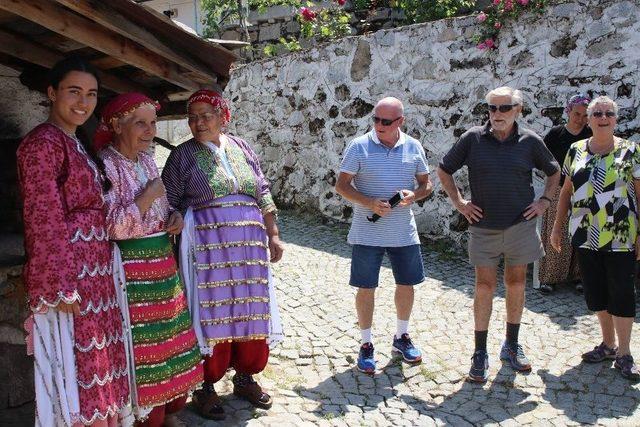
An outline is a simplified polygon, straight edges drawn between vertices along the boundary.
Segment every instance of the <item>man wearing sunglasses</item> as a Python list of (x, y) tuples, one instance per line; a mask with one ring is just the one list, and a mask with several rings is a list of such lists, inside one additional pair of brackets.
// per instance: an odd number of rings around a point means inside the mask
[[(542, 215), (549, 206), (560, 177), (559, 166), (541, 138), (533, 132), (518, 125), (516, 120), (522, 109), (522, 93), (510, 87), (500, 87), (489, 92), (486, 97), (490, 120), (483, 126), (476, 126), (464, 133), (439, 164), (438, 176), (453, 205), (469, 221), (469, 258), (475, 269), (474, 322), (475, 330), (475, 347), (468, 379), (474, 382), (485, 382), (488, 377), (487, 337), (493, 297), (497, 284), (497, 267), (503, 256), (507, 314), (506, 339), (501, 348), (500, 358), (509, 362), (515, 371), (526, 372), (531, 371), (531, 365), (518, 341), (519, 328), (524, 304), (527, 265), (543, 256), (544, 252), (536, 226), (536, 217)], [(464, 199), (451, 176), (466, 164), (468, 171), (471, 200)], [(543, 171), (547, 177), (543, 196), (535, 201), (531, 174), (534, 168)]]
[[(408, 333), (408, 325), (414, 299), (414, 286), (424, 281), (424, 270), (415, 220), (410, 206), (415, 201), (427, 197), (432, 190), (425, 153), (420, 142), (399, 130), (404, 121), (403, 106), (399, 99), (387, 97), (379, 101), (375, 108), (373, 117), (374, 129), (350, 142), (345, 152), (335, 190), (355, 205), (348, 241), (352, 246), (350, 285), (357, 287), (356, 308), (362, 341), (357, 363), (358, 369), (371, 375), (376, 371), (371, 331), (374, 305), (374, 293), (378, 283), (380, 267), (385, 253), (389, 256), (396, 284), (395, 299), (397, 314), (397, 328), (392, 344), (392, 351), (400, 353), (405, 361), (412, 363), (421, 363), (421, 352), (413, 344)], [(390, 205), (389, 200), (399, 191), (403, 198), (396, 207)], [(376, 214), (380, 217), (377, 221), (367, 220)]]

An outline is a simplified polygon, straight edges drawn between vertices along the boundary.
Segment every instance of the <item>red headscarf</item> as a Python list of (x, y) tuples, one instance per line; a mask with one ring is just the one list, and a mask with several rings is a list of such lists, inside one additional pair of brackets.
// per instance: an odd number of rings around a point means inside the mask
[(203, 102), (212, 105), (216, 111), (221, 112), (222, 122), (222, 126), (227, 125), (230, 121), (231, 116), (228, 102), (217, 92), (205, 89), (201, 89), (192, 94), (187, 101), (187, 111), (189, 111), (191, 104), (197, 102)]
[(98, 151), (104, 148), (113, 141), (114, 135), (114, 121), (131, 113), (141, 106), (146, 105), (153, 106), (157, 112), (160, 108), (159, 103), (151, 99), (144, 94), (132, 92), (118, 95), (105, 105), (101, 113), (101, 118), (94, 135), (93, 142), (94, 148)]

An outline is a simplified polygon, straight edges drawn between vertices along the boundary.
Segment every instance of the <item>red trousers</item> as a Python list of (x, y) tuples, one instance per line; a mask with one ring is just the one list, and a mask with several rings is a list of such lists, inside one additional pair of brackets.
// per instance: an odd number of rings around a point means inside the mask
[(267, 363), (269, 354), (269, 348), (265, 339), (240, 342), (229, 342), (219, 343), (215, 345), (212, 356), (205, 356), (204, 361), (204, 378), (205, 382), (215, 383), (223, 377), (228, 368), (233, 367), (236, 372), (248, 374), (252, 375), (261, 372), (265, 367)]
[(147, 419), (143, 422), (136, 425), (139, 427), (160, 427), (163, 425), (166, 414), (167, 415), (175, 413), (181, 410), (185, 405), (188, 397), (184, 395), (164, 405), (156, 406), (150, 413)]

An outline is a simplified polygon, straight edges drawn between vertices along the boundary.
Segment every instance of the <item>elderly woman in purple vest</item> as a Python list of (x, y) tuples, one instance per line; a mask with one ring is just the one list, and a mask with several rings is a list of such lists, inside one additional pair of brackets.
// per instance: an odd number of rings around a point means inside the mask
[(280, 261), (283, 251), (275, 219), (276, 207), (256, 155), (244, 140), (223, 133), (222, 129), (231, 120), (227, 101), (217, 93), (209, 90), (201, 90), (190, 96), (187, 106), (189, 127), (195, 137), (179, 146), (169, 156), (162, 175), (170, 205), (184, 213), (185, 225), (181, 239), (181, 265), (193, 321), (204, 358), (205, 384), (193, 396), (201, 416), (211, 419), (224, 419), (225, 413), (214, 387), (230, 367), (234, 368), (234, 394), (260, 408), (270, 408), (272, 400), (251, 376), (264, 370), (268, 360), (269, 348), (282, 335), (268, 263)]

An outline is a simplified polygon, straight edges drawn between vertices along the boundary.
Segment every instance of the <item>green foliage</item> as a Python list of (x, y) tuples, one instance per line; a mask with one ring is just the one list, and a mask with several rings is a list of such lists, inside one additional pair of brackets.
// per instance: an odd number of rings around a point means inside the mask
[(267, 57), (272, 57), (277, 55), (283, 52), (293, 52), (301, 50), (301, 46), (299, 41), (294, 38), (285, 39), (285, 38), (281, 36), (278, 43), (270, 43), (266, 45), (263, 49), (263, 54)]
[(497, 48), (497, 42), (499, 33), (502, 28), (507, 22), (518, 20), (522, 14), (528, 12), (543, 13), (545, 8), (550, 0), (494, 0), (491, 6), (484, 11), (479, 13), (476, 18), (480, 25), (480, 30), (474, 35), (473, 40), (481, 50), (489, 50)]
[(471, 10), (475, 4), (475, 0), (372, 0), (352, 0), (354, 10), (372, 10), (382, 7), (390, 7), (404, 12), (405, 20), (405, 24), (411, 24), (431, 21), (459, 15), (464, 12)]
[(204, 37), (215, 37), (219, 35), (223, 25), (239, 21), (239, 15), (237, 9), (237, 0), (202, 0), (202, 4), (204, 31)]
[(376, 4), (376, 0), (352, 0), (352, 5), (355, 11), (356, 10), (368, 10), (374, 8)]
[(405, 22), (409, 24), (426, 22), (451, 17), (458, 15), (463, 11), (469, 10), (475, 5), (475, 0), (433, 0), (429, 1), (419, 0), (390, 0), (390, 6), (404, 11), (405, 17)]
[(301, 34), (303, 38), (314, 38), (318, 41), (327, 41), (337, 39), (345, 36), (351, 34), (350, 19), (350, 14), (335, 4), (329, 7), (314, 9), (312, 13), (313, 19), (305, 18), (304, 10), (298, 15), (298, 19), (301, 25)]
[(262, 14), (268, 7), (280, 5), (287, 6), (291, 6), (297, 8), (301, 7), (303, 3), (302, 0), (249, 0), (249, 9), (256, 10)]

